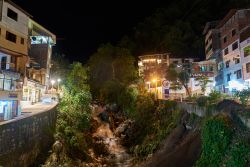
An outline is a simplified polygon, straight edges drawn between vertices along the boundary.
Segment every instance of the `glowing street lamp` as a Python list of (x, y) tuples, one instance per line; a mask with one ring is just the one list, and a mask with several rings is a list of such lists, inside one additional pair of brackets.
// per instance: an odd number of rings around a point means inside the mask
[(153, 79), (152, 82), (155, 83), (155, 87), (156, 85), (155, 90), (155, 99), (157, 99), (158, 94), (157, 83), (157, 79)]
[(55, 82), (55, 80), (51, 80), (52, 88), (53, 90), (53, 86)]
[(58, 92), (60, 89), (59, 84), (61, 81), (61, 79), (59, 77), (57, 80), (58, 85), (57, 89), (58, 87)]

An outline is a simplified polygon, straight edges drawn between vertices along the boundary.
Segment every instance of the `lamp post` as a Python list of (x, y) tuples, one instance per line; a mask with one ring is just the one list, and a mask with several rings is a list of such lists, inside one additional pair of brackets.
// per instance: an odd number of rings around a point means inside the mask
[(53, 86), (55, 82), (55, 80), (51, 80), (52, 88), (51, 87), (52, 91), (53, 93)]
[(157, 88), (157, 79), (153, 79), (152, 82), (155, 83), (155, 87), (156, 85), (155, 90), (155, 99), (157, 100), (158, 97), (156, 96), (158, 96), (157, 91), (158, 91)]
[(57, 87), (59, 93), (60, 87), (59, 86), (61, 85), (59, 85), (61, 81), (60, 77), (59, 79), (57, 79), (58, 86)]

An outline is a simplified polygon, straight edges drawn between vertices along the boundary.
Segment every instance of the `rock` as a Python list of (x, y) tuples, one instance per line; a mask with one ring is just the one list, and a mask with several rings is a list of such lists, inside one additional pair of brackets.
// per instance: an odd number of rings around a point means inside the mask
[(109, 116), (107, 112), (105, 111), (103, 112), (101, 112), (98, 116), (101, 120), (108, 123), (109, 121)]

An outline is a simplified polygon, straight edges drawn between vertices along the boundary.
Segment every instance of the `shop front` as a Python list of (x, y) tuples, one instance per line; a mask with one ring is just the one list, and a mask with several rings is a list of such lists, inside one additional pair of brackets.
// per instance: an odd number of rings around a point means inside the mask
[(14, 91), (0, 91), (0, 121), (4, 121), (8, 120), (13, 119), (13, 118), (21, 115), (20, 101), (22, 96), (22, 92)]
[(38, 83), (34, 81), (28, 80), (26, 86), (23, 86), (23, 101), (29, 103), (29, 104), (33, 104), (38, 102), (41, 101), (41, 97), (45, 90), (45, 86)]

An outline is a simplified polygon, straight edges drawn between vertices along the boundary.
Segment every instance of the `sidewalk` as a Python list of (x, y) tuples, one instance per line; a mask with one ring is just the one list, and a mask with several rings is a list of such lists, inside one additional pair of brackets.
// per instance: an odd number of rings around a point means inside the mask
[(7, 121), (0, 122), (0, 126), (6, 124), (20, 120), (37, 114), (47, 111), (55, 107), (58, 103), (54, 101), (55, 102), (49, 103), (37, 103), (33, 105), (26, 106), (23, 108), (22, 109), (21, 115), (17, 117)]

